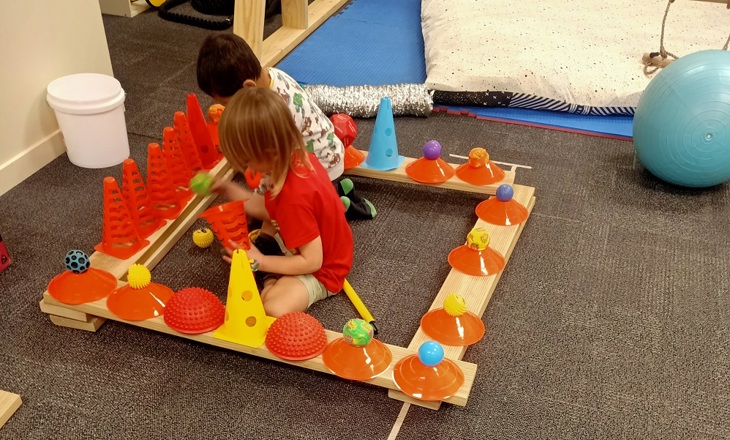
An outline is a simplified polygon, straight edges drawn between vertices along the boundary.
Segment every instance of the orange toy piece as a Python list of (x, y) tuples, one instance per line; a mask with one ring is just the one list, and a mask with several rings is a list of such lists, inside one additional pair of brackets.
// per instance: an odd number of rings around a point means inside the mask
[(480, 219), (488, 223), (501, 226), (510, 226), (522, 223), (526, 220), (529, 214), (526, 208), (513, 199), (514, 191), (512, 187), (506, 183), (497, 187), (496, 196), (482, 202), (476, 207), (475, 212)]
[(469, 158), (467, 163), (463, 164), (456, 168), (455, 173), (457, 177), (465, 182), (478, 186), (482, 186), (492, 184), (501, 181), (505, 178), (505, 173), (497, 164), (489, 159), (489, 155), (484, 148), (479, 147), (471, 150), (469, 154)]
[(439, 184), (445, 182), (455, 175), (453, 167), (446, 162), (441, 157), (442, 146), (436, 140), (432, 140), (425, 143), (423, 150), (423, 156), (407, 165), (405, 169), (406, 174), (413, 180), (420, 183), (431, 184)]
[(449, 359), (444, 358), (443, 348), (437, 342), (426, 341), (419, 348), (418, 354), (408, 356), (400, 360), (393, 368), (393, 379), (400, 390), (405, 394), (416, 399), (426, 401), (442, 401), (454, 395), (464, 383), (464, 375), (458, 365)]
[(155, 216), (152, 210), (152, 205), (146, 187), (145, 183), (134, 159), (126, 159), (123, 163), (122, 193), (133, 221), (142, 239), (144, 239), (148, 237), (165, 224), (165, 221)]
[(464, 298), (456, 294), (450, 294), (445, 299), (443, 308), (435, 309), (430, 311), (423, 316), (421, 320), (421, 327), (425, 333), (436, 341), (446, 345), (459, 346), (467, 346), (477, 342), (485, 335), (485, 327), (480, 317), (468, 311), (466, 305)]
[(219, 150), (220, 148), (220, 141), (218, 128), (221, 115), (225, 108), (222, 104), (214, 104), (209, 107), (208, 111), (209, 121), (207, 124), (208, 131), (211, 138), (215, 146)]
[(136, 264), (130, 267), (128, 275), (129, 283), (113, 291), (109, 296), (106, 304), (109, 311), (122, 319), (129, 321), (142, 321), (163, 315), (166, 304), (173, 295), (173, 291), (166, 286), (149, 281), (151, 277), (146, 267)]
[(215, 294), (202, 288), (190, 287), (175, 292), (165, 306), (164, 320), (167, 325), (178, 332), (186, 334), (199, 334), (215, 330), (223, 324), (225, 312), (224, 306)]
[(358, 166), (364, 162), (366, 156), (363, 152), (351, 145), (350, 145), (345, 148), (344, 169), (346, 170), (354, 168)]
[(233, 201), (210, 208), (199, 216), (209, 222), (218, 239), (224, 247), (231, 250), (236, 249), (229, 243), (232, 241), (240, 246), (244, 249), (250, 249), (247, 220), (244, 207), (244, 201)]
[(187, 115), (190, 131), (196, 146), (204, 169), (208, 170), (213, 168), (219, 162), (222, 157), (210, 136), (205, 118), (196, 95), (192, 93), (187, 95)]
[(112, 177), (106, 177), (103, 182), (104, 190), (104, 205), (102, 241), (93, 248), (98, 251), (125, 261), (147, 245), (149, 245), (149, 241), (141, 238), (133, 221), (116, 180)]
[(67, 304), (74, 305), (92, 302), (107, 296), (116, 288), (117, 280), (112, 274), (106, 271), (90, 268), (90, 260), (87, 254), (79, 250), (71, 250), (66, 254), (65, 261), (67, 270), (54, 278), (48, 285), (48, 291), (51, 296), (60, 302)]
[(270, 327), (266, 335), (265, 343), (269, 351), (278, 357), (285, 360), (299, 361), (314, 358), (323, 352), (327, 345), (327, 337), (323, 326), (316, 318), (303, 312), (292, 312), (279, 317)]
[(259, 187), (263, 176), (262, 172), (253, 172), (249, 169), (246, 169), (244, 173), (245, 179), (250, 189), (253, 190)]
[(179, 111), (174, 113), (174, 121), (173, 125), (175, 133), (178, 139), (179, 145), (183, 153), (183, 157), (192, 175), (203, 169), (203, 166), (199, 154), (191, 133), (187, 118), (184, 112)]
[(366, 381), (375, 378), (387, 370), (392, 360), (392, 354), (387, 346), (381, 342), (373, 338), (374, 327), (366, 321), (361, 319), (352, 319), (343, 327), (343, 337), (334, 340), (328, 344), (322, 355), (323, 363), (335, 374), (346, 379)]
[(185, 204), (195, 196), (188, 186), (189, 181), (192, 175), (184, 159), (183, 154), (178, 142), (173, 128), (167, 126), (163, 131), (163, 152), (171, 179), (176, 188), (177, 195), (181, 203)]
[(467, 244), (458, 247), (450, 252), (448, 257), (448, 261), (453, 268), (468, 275), (479, 276), (484, 276), (493, 275), (500, 272), (504, 267), (506, 263), (504, 257), (499, 253), (488, 247), (489, 241), (489, 234), (487, 230), (482, 228), (476, 227), (471, 230), (467, 237)]
[(158, 143), (149, 143), (148, 148), (147, 177), (147, 181), (153, 212), (158, 218), (171, 219), (175, 219), (182, 210), (183, 207), (178, 196), (172, 177), (168, 169), (167, 162)]

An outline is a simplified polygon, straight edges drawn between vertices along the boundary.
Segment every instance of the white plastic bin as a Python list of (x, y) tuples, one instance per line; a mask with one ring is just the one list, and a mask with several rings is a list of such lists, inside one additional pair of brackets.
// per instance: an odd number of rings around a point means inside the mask
[(47, 87), (47, 101), (50, 107), (54, 109), (67, 149), (69, 160), (75, 165), (85, 168), (107, 168), (122, 163), (130, 154), (124, 111), (125, 93), (118, 80), (110, 76), (96, 73), (83, 73), (61, 77), (51, 82)]

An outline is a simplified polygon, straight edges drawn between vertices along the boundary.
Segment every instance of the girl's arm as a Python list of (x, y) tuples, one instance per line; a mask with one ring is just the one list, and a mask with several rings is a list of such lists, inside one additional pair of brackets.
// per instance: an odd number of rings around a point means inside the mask
[(258, 260), (259, 264), (259, 270), (272, 273), (284, 275), (302, 275), (314, 273), (322, 267), (323, 253), (321, 237), (318, 237), (299, 248), (299, 254), (288, 256), (268, 256), (260, 254), (258, 250), (253, 247), (248, 253), (249, 257)]

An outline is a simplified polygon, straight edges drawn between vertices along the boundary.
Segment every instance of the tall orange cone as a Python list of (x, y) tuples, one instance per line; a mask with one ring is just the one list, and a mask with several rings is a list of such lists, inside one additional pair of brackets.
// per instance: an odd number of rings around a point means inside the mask
[(183, 156), (175, 135), (174, 130), (170, 127), (166, 127), (163, 131), (163, 151), (171, 178), (176, 190), (179, 199), (182, 204), (186, 203), (195, 196), (188, 186), (190, 178), (192, 178), (192, 174), (184, 160)]
[(142, 239), (147, 238), (153, 233), (165, 224), (165, 221), (155, 216), (152, 210), (152, 205), (144, 181), (134, 159), (126, 159), (123, 163), (122, 193), (132, 218)]
[(153, 212), (158, 218), (169, 219), (174, 219), (178, 216), (182, 209), (182, 205), (178, 197), (175, 186), (168, 170), (167, 162), (158, 143), (149, 143), (148, 148), (147, 181)]
[(218, 151), (211, 138), (208, 130), (205, 118), (196, 95), (192, 93), (187, 95), (187, 116), (191, 134), (197, 147), (200, 158), (204, 169), (212, 169), (220, 160), (222, 156)]
[(203, 166), (198, 151), (190, 131), (190, 129), (187, 118), (184, 112), (179, 111), (174, 113), (174, 121), (173, 126), (178, 139), (179, 145), (183, 153), (183, 156), (188, 167), (193, 174), (203, 169)]
[(95, 246), (95, 250), (123, 260), (130, 258), (150, 242), (141, 238), (131, 217), (116, 180), (112, 177), (106, 177), (103, 182), (104, 190), (104, 206), (102, 242)]

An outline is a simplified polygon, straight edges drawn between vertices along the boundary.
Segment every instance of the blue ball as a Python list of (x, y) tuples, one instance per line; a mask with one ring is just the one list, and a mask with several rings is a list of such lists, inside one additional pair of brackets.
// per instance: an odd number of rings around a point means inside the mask
[(722, 50), (706, 50), (683, 56), (660, 71), (651, 81), (643, 93), (636, 108), (633, 126), (634, 146), (638, 157), (647, 170), (660, 179), (676, 185), (690, 187), (709, 187), (730, 181), (730, 52)]
[(498, 200), (504, 202), (508, 201), (512, 199), (514, 195), (514, 190), (512, 186), (507, 184), (503, 184), (498, 187), (496, 191), (496, 195)]
[(418, 353), (419, 360), (425, 365), (429, 367), (435, 366), (442, 362), (444, 355), (444, 351), (442, 346), (437, 342), (431, 341), (427, 341), (422, 344), (419, 348)]
[(83, 251), (77, 250), (71, 250), (66, 254), (65, 261), (66, 268), (73, 273), (78, 274), (86, 272), (89, 269), (90, 265), (89, 257)]

